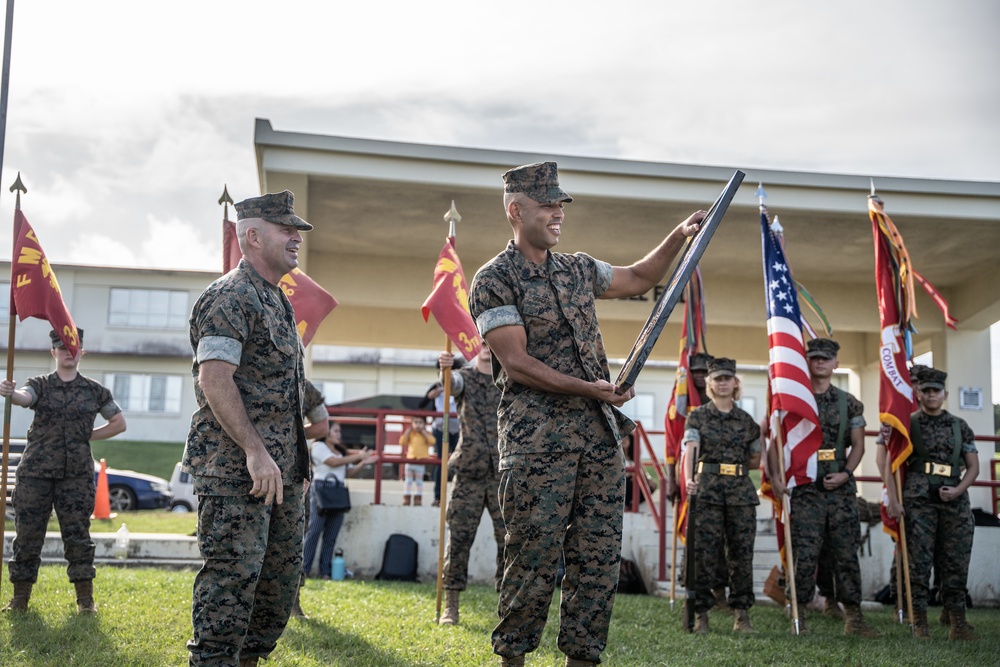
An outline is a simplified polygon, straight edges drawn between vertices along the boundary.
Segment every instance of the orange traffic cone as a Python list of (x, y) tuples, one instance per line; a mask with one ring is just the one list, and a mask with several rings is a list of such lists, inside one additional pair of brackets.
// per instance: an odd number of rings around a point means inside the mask
[(100, 471), (98, 477), (95, 501), (95, 505), (91, 519), (108, 520), (117, 516), (117, 514), (112, 514), (110, 510), (109, 485), (106, 471), (107, 467), (106, 460), (102, 458), (100, 461)]

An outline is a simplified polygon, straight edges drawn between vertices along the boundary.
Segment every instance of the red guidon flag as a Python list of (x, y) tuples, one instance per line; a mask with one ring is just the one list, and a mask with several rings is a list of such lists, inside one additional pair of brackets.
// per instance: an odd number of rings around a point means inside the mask
[[(900, 468), (912, 451), (910, 436), (910, 415), (913, 408), (913, 398), (907, 361), (907, 346), (905, 338), (911, 316), (916, 314), (913, 301), (912, 267), (899, 233), (882, 210), (881, 202), (873, 196), (869, 198), (869, 212), (872, 225), (874, 242), (876, 287), (881, 329), (879, 356), (880, 367), (879, 388), (879, 412), (883, 438), (893, 473), (899, 470), (901, 482), (904, 469)], [(895, 538), (898, 537), (899, 524), (885, 512), (887, 499), (883, 498), (882, 513), (883, 529)]]
[(479, 353), (482, 343), (477, 329), (470, 312), (468, 300), (468, 290), (462, 267), (454, 245), (454, 237), (449, 236), (439, 256), (434, 272), (434, 282), (432, 291), (422, 306), (422, 316), (427, 322), (431, 312), (448, 337), (466, 359), (472, 359)]
[[(310, 343), (321, 323), (338, 304), (337, 300), (321, 286), (300, 269), (295, 268), (281, 278), (278, 284), (292, 305), (299, 335), (304, 347)], [(237, 238), (235, 224), (224, 218), (223, 225), (223, 274), (227, 273), (237, 267), (242, 257)]]
[(11, 288), (16, 313), (21, 321), (29, 317), (47, 320), (58, 334), (67, 349), (75, 357), (80, 349), (76, 326), (63, 300), (57, 279), (32, 228), (20, 210), (15, 210), (15, 240), (11, 272)]

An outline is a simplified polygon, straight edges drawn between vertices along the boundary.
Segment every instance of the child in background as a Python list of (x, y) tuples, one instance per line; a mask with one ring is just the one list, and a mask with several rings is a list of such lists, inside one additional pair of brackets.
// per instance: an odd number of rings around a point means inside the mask
[[(411, 420), (411, 427), (405, 430), (398, 443), (406, 448), (406, 459), (420, 459), (428, 457), (433, 443), (433, 436), (428, 432), (425, 416), (414, 416)], [(413, 505), (422, 505), (422, 495), (425, 470), (425, 465), (416, 463), (405, 463), (404, 468), (405, 482), (403, 500), (403, 505)]]

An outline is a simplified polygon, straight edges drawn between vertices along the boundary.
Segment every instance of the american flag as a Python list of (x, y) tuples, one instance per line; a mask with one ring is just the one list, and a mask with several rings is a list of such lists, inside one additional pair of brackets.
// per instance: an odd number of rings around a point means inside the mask
[(766, 211), (761, 211), (764, 277), (766, 297), (769, 350), (769, 374), (771, 395), (769, 420), (776, 431), (775, 424), (780, 423), (780, 432), (784, 446), (784, 458), (786, 485), (790, 489), (798, 485), (811, 483), (816, 477), (817, 453), (822, 443), (822, 434), (818, 419), (817, 405), (812, 390), (805, 354), (797, 292), (782, 247), (780, 233), (772, 228), (767, 218)]

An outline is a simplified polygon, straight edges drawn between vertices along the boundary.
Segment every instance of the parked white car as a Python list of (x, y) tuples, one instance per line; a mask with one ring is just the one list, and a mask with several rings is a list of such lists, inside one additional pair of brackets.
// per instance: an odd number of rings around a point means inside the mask
[(196, 511), (198, 507), (198, 498), (193, 489), (193, 482), (190, 475), (181, 469), (181, 462), (175, 464), (169, 485), (173, 495), (173, 499), (170, 506), (170, 510), (174, 512), (187, 512)]

